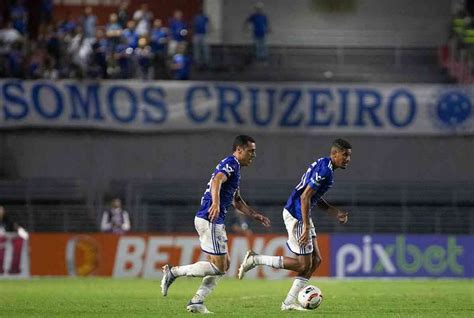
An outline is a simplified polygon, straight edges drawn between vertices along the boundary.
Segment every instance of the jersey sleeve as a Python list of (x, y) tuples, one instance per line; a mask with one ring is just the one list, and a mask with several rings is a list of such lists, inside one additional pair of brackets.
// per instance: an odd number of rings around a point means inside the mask
[(226, 175), (227, 179), (228, 178), (232, 175), (238, 171), (239, 167), (238, 163), (233, 159), (228, 159), (230, 160), (226, 160), (219, 164), (218, 168), (217, 169), (216, 174), (220, 172)]
[(308, 186), (309, 186), (314, 190), (318, 190), (321, 186), (323, 184), (327, 182), (329, 177), (329, 172), (330, 174), (329, 168), (324, 165), (318, 165), (311, 173), (310, 178), (308, 182)]

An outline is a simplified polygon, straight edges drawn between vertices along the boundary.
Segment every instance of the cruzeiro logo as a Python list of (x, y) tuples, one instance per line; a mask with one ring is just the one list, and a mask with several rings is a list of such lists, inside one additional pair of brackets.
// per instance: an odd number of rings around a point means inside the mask
[(473, 116), (473, 106), (469, 93), (461, 90), (450, 90), (440, 92), (435, 99), (435, 101), (431, 108), (431, 116), (439, 127), (443, 129), (458, 130), (462, 130), (466, 128), (469, 121)]

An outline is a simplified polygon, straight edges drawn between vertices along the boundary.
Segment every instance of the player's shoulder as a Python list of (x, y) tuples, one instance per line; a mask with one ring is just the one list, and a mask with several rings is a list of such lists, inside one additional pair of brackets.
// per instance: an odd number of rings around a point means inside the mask
[(328, 157), (322, 157), (313, 163), (314, 165), (314, 171), (319, 174), (317, 175), (324, 176), (328, 176), (326, 177), (332, 176), (333, 172), (333, 168), (331, 159)]
[(221, 160), (220, 164), (222, 165), (229, 164), (233, 166), (240, 166), (239, 162), (238, 161), (234, 155), (229, 155), (231, 156), (225, 157), (225, 158)]
[(240, 165), (238, 161), (235, 157), (236, 156), (231, 155), (221, 160), (217, 167), (217, 170), (221, 171), (225, 171), (227, 176), (228, 176), (235, 173), (235, 172), (240, 170)]

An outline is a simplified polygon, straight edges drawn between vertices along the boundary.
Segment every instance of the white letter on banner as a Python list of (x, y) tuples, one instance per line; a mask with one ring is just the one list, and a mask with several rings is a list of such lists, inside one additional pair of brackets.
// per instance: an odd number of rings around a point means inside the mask
[(162, 272), (161, 268), (156, 268), (156, 263), (168, 263), (169, 257), (169, 253), (160, 253), (159, 251), (162, 246), (169, 247), (173, 246), (173, 239), (169, 236), (164, 237), (153, 237), (149, 238), (143, 274), (143, 278), (162, 278)]
[(363, 237), (363, 272), (367, 274), (371, 272), (372, 268), (372, 261), (371, 242), (371, 236), (367, 235)]
[(387, 253), (384, 248), (381, 244), (374, 244), (373, 248), (375, 253), (378, 257), (382, 265), (389, 274), (394, 274), (396, 273), (396, 269), (394, 265), (390, 259), (390, 257)]
[(350, 255), (353, 257), (353, 261), (347, 265), (347, 273), (352, 273), (358, 270), (362, 265), (362, 253), (358, 246), (354, 244), (345, 244), (337, 251), (336, 258), (336, 277), (340, 278), (345, 277), (346, 271), (346, 266), (345, 262), (346, 260), (346, 256)]
[[(249, 250), (249, 243), (247, 237), (234, 237), (232, 241), (232, 247), (230, 257), (231, 261), (230, 266), (227, 272), (227, 276), (231, 277), (235, 277), (237, 274), (238, 268), (247, 251)], [(254, 270), (249, 272), (248, 274), (255, 272), (254, 276), (258, 272), (258, 268)], [(247, 274), (245, 278), (248, 278)]]
[[(267, 243), (266, 247), (263, 253), (265, 255), (276, 255), (277, 250), (282, 248), (285, 249), (285, 246), (287, 238), (285, 237), (276, 237)], [(271, 268), (273, 267), (264, 266), (263, 268), (263, 272), (265, 276), (265, 278), (270, 279), (279, 279), (284, 278), (288, 276), (288, 272), (287, 271)]]
[(179, 263), (174, 265), (185, 265), (194, 263), (192, 257), (196, 248), (200, 246), (199, 240), (197, 238), (193, 237), (179, 236), (180, 237), (176, 237), (175, 244), (173, 244), (181, 248), (181, 253)]
[[(143, 256), (145, 249), (145, 242), (143, 238), (139, 237), (122, 237), (119, 241), (114, 267), (113, 273), (113, 277), (137, 277), (141, 271), (143, 266)], [(129, 263), (131, 265), (128, 268)]]

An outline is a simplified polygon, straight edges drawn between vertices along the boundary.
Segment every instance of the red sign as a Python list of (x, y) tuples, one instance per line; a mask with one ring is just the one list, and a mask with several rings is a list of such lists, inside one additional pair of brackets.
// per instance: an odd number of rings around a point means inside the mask
[[(30, 239), (30, 245), (31, 275), (56, 275), (87, 276), (94, 275), (103, 276), (157, 278), (161, 277), (161, 267), (165, 264), (179, 265), (190, 264), (202, 259), (206, 259), (206, 254), (201, 252), (198, 237), (194, 235), (185, 234), (176, 235), (131, 234), (122, 236), (110, 234), (85, 234), (31, 234)], [(236, 276), (239, 265), (247, 250), (251, 249), (260, 254), (294, 256), (285, 246), (287, 236), (277, 235), (255, 235), (251, 237), (229, 235), (229, 253), (231, 264), (227, 275), (232, 277)], [(315, 275), (322, 276), (329, 276), (329, 235), (319, 234), (318, 239), (319, 247), (322, 253), (323, 263)], [(246, 277), (253, 278), (258, 277), (275, 279), (290, 276), (291, 272), (263, 266), (248, 273)]]

